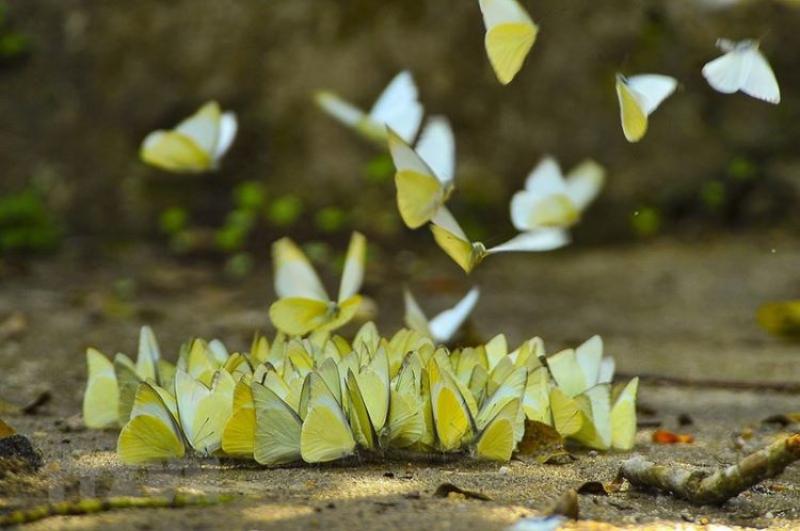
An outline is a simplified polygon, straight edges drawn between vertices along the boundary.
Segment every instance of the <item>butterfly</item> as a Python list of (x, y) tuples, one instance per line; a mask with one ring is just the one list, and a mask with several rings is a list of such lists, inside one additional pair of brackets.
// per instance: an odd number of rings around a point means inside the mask
[(87, 349), (88, 378), (83, 400), (83, 416), (86, 427), (99, 429), (125, 424), (128, 420), (133, 405), (136, 392), (140, 382), (148, 380), (166, 386), (171, 386), (175, 366), (160, 358), (160, 351), (153, 331), (147, 326), (143, 326), (140, 331), (137, 361), (135, 363), (125, 354), (118, 353), (112, 362), (98, 350), (93, 348)]
[(408, 327), (430, 337), (437, 343), (447, 343), (452, 339), (472, 312), (479, 298), (479, 288), (475, 287), (468, 292), (455, 306), (438, 314), (429, 321), (409, 290), (405, 290), (404, 296), (405, 306), (405, 322)]
[(466, 235), (461, 227), (447, 208), (441, 207), (433, 219), (430, 227), (436, 243), (468, 274), (489, 255), (506, 252), (543, 252), (557, 249), (568, 244), (570, 240), (568, 232), (562, 229), (554, 228), (543, 228), (524, 232), (501, 244), (487, 249), (483, 242), (472, 242)]
[(313, 331), (330, 331), (342, 326), (353, 318), (361, 302), (361, 297), (358, 293), (363, 280), (366, 249), (366, 240), (362, 234), (354, 232), (351, 238), (346, 257), (337, 300), (331, 300), (310, 263), (301, 250), (288, 237), (273, 243), (274, 276), (275, 290), (280, 299), (270, 307), (269, 316), (276, 328), (290, 335), (303, 335)]
[(499, 81), (504, 85), (510, 83), (522, 67), (523, 63), (534, 43), (538, 33), (538, 27), (517, 0), (479, 0), (480, 8), (483, 15), (486, 30), (485, 41), (485, 48), (491, 64)]
[(366, 138), (381, 144), (386, 141), (386, 126), (391, 127), (402, 138), (410, 142), (417, 134), (424, 112), (423, 106), (418, 100), (418, 91), (410, 72), (402, 71), (394, 77), (375, 103), (369, 113), (364, 112), (331, 92), (325, 91), (318, 92), (315, 97), (317, 104), (327, 113), (338, 121), (351, 128)]
[(179, 173), (199, 173), (218, 169), (220, 161), (232, 144), (238, 128), (237, 120), (234, 112), (222, 112), (217, 102), (211, 101), (202, 106), (197, 112), (180, 123), (173, 130), (157, 130), (147, 135), (143, 141), (140, 150), (140, 157), (146, 163), (164, 170)]
[(454, 191), (455, 145), (452, 131), (446, 118), (436, 117), (428, 121), (415, 150), (394, 129), (388, 128), (388, 145), (396, 170), (395, 177), (398, 209), (405, 224), (412, 229), (418, 228), (432, 219)]
[[(306, 414), (303, 420), (300, 437), (300, 450), (303, 461), (310, 463), (328, 462), (352, 455), (355, 451), (356, 441), (347, 418), (341, 406), (330, 389), (321, 377), (316, 375), (317, 384), (310, 384), (311, 390)], [(308, 382), (315, 378), (315, 373), (310, 373)]]
[(178, 419), (178, 409), (176, 401), (167, 391), (154, 384), (142, 382), (137, 389), (129, 421), (123, 427), (118, 438), (117, 453), (124, 464), (140, 464), (184, 457), (186, 449), (185, 442)]
[(773, 71), (768, 62), (759, 49), (759, 42), (755, 40), (744, 40), (736, 42), (726, 39), (719, 39), (716, 46), (726, 53), (705, 65), (702, 70), (703, 75), (711, 86), (717, 91), (728, 94), (740, 91), (755, 98), (777, 105), (780, 101), (780, 89)]
[(188, 443), (196, 452), (207, 456), (212, 454), (221, 448), (224, 429), (226, 424), (233, 412), (233, 399), (236, 384), (232, 376), (225, 369), (216, 372), (210, 386), (206, 385), (182, 370), (178, 370), (175, 377), (175, 387), (179, 422), (184, 435)]
[(668, 76), (656, 74), (646, 74), (638, 75), (627, 78), (621, 74), (617, 74), (616, 81), (616, 90), (619, 102), (622, 126), (625, 137), (629, 142), (637, 142), (643, 138), (647, 131), (649, 115), (653, 113), (665, 99), (673, 93), (677, 86), (677, 80)]
[(514, 225), (519, 231), (528, 231), (549, 227), (570, 227), (579, 221), (581, 213), (597, 196), (603, 185), (605, 178), (605, 171), (603, 167), (591, 160), (582, 163), (571, 171), (565, 178), (557, 161), (548, 155), (538, 164), (526, 179), (525, 189), (513, 195), (511, 206), (511, 218)]

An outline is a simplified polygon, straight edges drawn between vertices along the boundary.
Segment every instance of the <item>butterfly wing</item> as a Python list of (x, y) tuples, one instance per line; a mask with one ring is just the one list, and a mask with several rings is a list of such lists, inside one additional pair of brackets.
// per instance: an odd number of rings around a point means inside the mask
[(333, 461), (354, 454), (356, 443), (346, 417), (340, 406), (331, 395), (322, 395), (314, 397), (309, 405), (308, 413), (303, 422), (300, 439), (301, 455), (303, 460), (308, 463), (316, 463)]
[(164, 398), (169, 399), (167, 394), (158, 392), (155, 387), (150, 384), (144, 382), (139, 385), (131, 414), (131, 418), (122, 429), (118, 438), (117, 451), (122, 461), (127, 464), (142, 464), (151, 462), (183, 457), (185, 453), (185, 447), (179, 429), (169, 407), (164, 403)]
[(272, 249), (273, 256), (274, 286), (276, 294), (281, 298), (292, 297), (306, 298), (321, 301), (330, 301), (329, 297), (310, 262), (300, 248), (290, 238), (282, 238), (274, 243)]
[(498, 79), (504, 85), (510, 83), (521, 68), (536, 39), (538, 28), (533, 22), (530, 17), (516, 0), (481, 0), (480, 5), (486, 29), (485, 46), (488, 57)]
[(570, 237), (568, 232), (562, 229), (554, 229), (546, 228), (522, 233), (502, 244), (491, 248), (486, 251), (487, 254), (493, 254), (505, 252), (542, 252), (554, 250), (562, 247), (570, 243)]
[(574, 205), (581, 211), (585, 209), (597, 196), (604, 185), (606, 172), (604, 167), (592, 160), (588, 160), (583, 162), (569, 172), (566, 178), (566, 192)]
[(749, 70), (741, 85), (742, 92), (758, 99), (777, 105), (780, 101), (780, 89), (773, 71), (765, 57), (761, 54), (757, 47), (753, 47), (744, 52), (747, 56), (750, 66)]
[(702, 72), (703, 75), (711, 87), (721, 93), (730, 94), (737, 92), (741, 88), (746, 57), (735, 49), (704, 65)]
[(410, 71), (404, 71), (396, 75), (380, 96), (369, 113), (369, 118), (374, 122), (383, 126), (387, 126), (396, 132), (402, 139), (409, 142), (415, 137), (420, 125), (424, 111), (422, 106), (418, 99), (418, 91)]
[(677, 86), (677, 80), (669, 76), (654, 74), (643, 74), (630, 77), (627, 81), (627, 86), (634, 91), (642, 105), (645, 114), (649, 115), (657, 109), (664, 100), (674, 92)]
[(143, 140), (140, 150), (140, 157), (143, 162), (161, 169), (177, 173), (197, 173), (209, 170), (212, 165), (212, 158), (190, 138), (180, 133), (171, 131), (153, 131)]
[(88, 428), (101, 429), (117, 425), (119, 417), (119, 391), (116, 376), (112, 362), (96, 349), (88, 348), (86, 355), (88, 371), (87, 386), (84, 395), (82, 407), (84, 422)]
[(396, 168), (395, 181), (397, 189), (397, 204), (402, 218), (409, 228), (418, 228), (433, 218), (445, 200), (444, 187), (433, 171), (417, 153), (393, 130), (389, 128), (389, 148)]
[(435, 316), (430, 322), (430, 330), (433, 337), (437, 342), (445, 343), (451, 340), (457, 331), (470, 315), (478, 301), (480, 293), (479, 288), (474, 287), (452, 308), (444, 311)]
[(300, 441), (302, 422), (299, 416), (289, 405), (270, 389), (254, 381), (252, 388), (256, 417), (256, 426), (254, 442), (254, 458), (258, 463), (268, 465), (276, 465), (289, 463), (300, 460), (301, 456), (300, 447)]
[(217, 164), (230, 148), (235, 138), (238, 128), (238, 121), (234, 112), (224, 112), (220, 118), (219, 131), (219, 135), (214, 155), (215, 164), (216, 162)]
[(628, 86), (622, 76), (617, 76), (616, 89), (619, 101), (621, 121), (624, 134), (628, 142), (637, 142), (643, 138), (647, 131), (648, 123), (648, 116), (643, 103), (639, 98)]
[(361, 287), (364, 275), (364, 269), (366, 254), (366, 238), (360, 233), (354, 232), (351, 238), (345, 260), (343, 272), (340, 284), (338, 299), (340, 303), (357, 294)]
[(473, 245), (466, 236), (463, 230), (446, 207), (441, 207), (433, 219), (430, 228), (436, 242), (443, 251), (450, 256), (467, 274), (475, 267), (482, 257), (478, 257), (474, 251)]
[(416, 152), (423, 160), (443, 184), (451, 183), (455, 175), (455, 142), (453, 133), (447, 118), (436, 116), (429, 119), (416, 145)]
[(611, 444), (613, 448), (621, 450), (628, 450), (632, 449), (634, 445), (637, 425), (636, 416), (636, 399), (638, 388), (638, 378), (633, 378), (625, 387), (617, 399), (611, 410)]

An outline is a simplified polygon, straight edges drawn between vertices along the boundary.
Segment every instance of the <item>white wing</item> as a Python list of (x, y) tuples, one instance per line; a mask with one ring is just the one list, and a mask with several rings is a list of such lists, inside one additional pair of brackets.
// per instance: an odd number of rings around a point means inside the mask
[(669, 76), (654, 74), (643, 74), (628, 78), (627, 83), (629, 87), (635, 91), (640, 98), (645, 113), (649, 115), (670, 95), (674, 92), (677, 86), (677, 80)]
[(426, 316), (411, 292), (406, 288), (404, 292), (405, 315), (404, 319), (407, 326), (414, 330), (427, 335), (432, 335), (430, 329), (429, 322)]
[(444, 311), (437, 315), (430, 321), (429, 326), (433, 337), (436, 341), (444, 343), (448, 342), (458, 330), (472, 312), (479, 298), (479, 288), (475, 287), (460, 301), (453, 308)]
[(221, 159), (231, 146), (235, 138), (238, 128), (238, 123), (235, 113), (231, 112), (225, 112), (221, 117), (219, 128), (219, 136), (217, 141), (216, 150), (214, 154), (214, 158), (217, 162)]
[(533, 23), (529, 15), (522, 7), (517, 0), (480, 0), (480, 6), (483, 16), (485, 25), (487, 30), (499, 24), (506, 23)]
[(552, 156), (546, 156), (540, 162), (531, 172), (526, 179), (525, 188), (527, 191), (543, 195), (562, 193), (566, 193), (566, 185), (564, 181), (562, 171), (557, 161)]
[(613, 379), (615, 371), (615, 360), (611, 357), (604, 357), (601, 362), (599, 375), (598, 379), (598, 383), (602, 384), (605, 383), (611, 383)]
[(518, 191), (512, 198), (510, 209), (512, 223), (517, 230), (522, 231), (532, 229), (530, 221), (531, 213), (542, 198), (527, 191)]
[(711, 87), (721, 93), (730, 94), (737, 92), (741, 88), (742, 73), (744, 69), (744, 58), (741, 53), (734, 50), (706, 64), (702, 69), (702, 73)]
[(364, 274), (364, 268), (366, 253), (366, 238), (360, 233), (354, 232), (351, 238), (346, 257), (341, 280), (338, 301), (342, 302), (358, 293), (362, 285)]
[(452, 214), (446, 207), (442, 206), (431, 220), (431, 222), (447, 230), (459, 238), (468, 242), (470, 241), (457, 221)]
[(567, 231), (560, 229), (542, 229), (523, 233), (500, 245), (494, 247), (487, 250), (487, 253), (491, 254), (503, 252), (542, 251), (548, 251), (557, 249), (566, 245), (570, 242), (570, 237)]
[(443, 183), (449, 183), (454, 179), (455, 169), (455, 143), (453, 133), (447, 118), (437, 116), (429, 119), (427, 124), (423, 130), (415, 148), (417, 153), (428, 165), (438, 179)]
[(316, 94), (315, 99), (318, 105), (328, 114), (342, 123), (351, 127), (355, 127), (364, 117), (364, 112), (341, 98), (336, 94), (326, 91), (322, 91)]
[(567, 194), (580, 211), (584, 209), (597, 197), (603, 186), (605, 181), (605, 169), (597, 163), (591, 160), (587, 160), (572, 170), (568, 175), (566, 179)]
[(576, 354), (576, 360), (584, 376), (586, 382), (591, 386), (597, 384), (600, 376), (601, 366), (603, 355), (603, 343), (601, 337), (596, 335), (591, 338), (582, 344), (575, 350)]
[(745, 54), (745, 64), (749, 63), (750, 67), (748, 72), (741, 85), (741, 91), (753, 97), (770, 103), (777, 104), (780, 102), (780, 88), (773, 72), (769, 64), (765, 58), (760, 52), (756, 46), (752, 47), (739, 53)]
[(301, 250), (288, 237), (277, 241), (273, 245), (274, 279), (274, 286), (276, 294), (281, 298), (290, 297), (302, 297), (325, 301), (329, 301), (329, 297), (311, 264)]
[(218, 143), (220, 130), (221, 114), (219, 106), (216, 102), (212, 101), (202, 106), (196, 113), (183, 121), (175, 128), (176, 131), (190, 138), (202, 149), (212, 157), (216, 151), (216, 147)]
[(409, 143), (415, 136), (421, 123), (424, 110), (418, 99), (418, 92), (410, 71), (403, 71), (394, 78), (380, 96), (370, 111), (369, 115), (370, 119), (379, 124), (387, 125), (393, 129), (405, 140)]

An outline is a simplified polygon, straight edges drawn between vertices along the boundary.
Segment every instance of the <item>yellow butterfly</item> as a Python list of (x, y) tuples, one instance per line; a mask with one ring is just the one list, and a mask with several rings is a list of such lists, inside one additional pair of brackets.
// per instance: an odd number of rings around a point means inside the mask
[(487, 249), (483, 242), (472, 242), (466, 235), (461, 227), (446, 207), (441, 207), (432, 220), (431, 229), (436, 243), (468, 274), (489, 255), (506, 252), (542, 252), (557, 249), (568, 244), (570, 240), (568, 233), (562, 229), (546, 228), (524, 232), (502, 244)]
[(616, 82), (616, 91), (618, 96), (622, 126), (625, 137), (630, 142), (637, 142), (643, 138), (647, 131), (649, 115), (656, 110), (667, 97), (672, 94), (677, 86), (677, 80), (669, 76), (653, 74), (639, 75), (627, 78), (617, 73)]
[(467, 398), (461, 390), (455, 378), (443, 367), (435, 356), (428, 365), (428, 375), (434, 426), (440, 450), (446, 452), (460, 449), (465, 441), (471, 439), (476, 430), (471, 409), (467, 403)]
[(427, 125), (415, 150), (394, 130), (388, 127), (388, 145), (396, 169), (395, 178), (398, 208), (403, 220), (408, 227), (414, 229), (420, 227), (432, 219), (454, 191), (454, 177), (455, 151), (453, 135), (448, 122), (443, 118), (435, 118)]
[(178, 370), (175, 379), (176, 396), (178, 409), (178, 415), (183, 433), (188, 443), (196, 452), (207, 456), (212, 454), (221, 448), (222, 435), (226, 424), (232, 413), (235, 383), (231, 375), (224, 370), (218, 371), (212, 380), (210, 387), (197, 380), (182, 370)]
[(482, 12), (486, 29), (485, 42), (485, 47), (491, 64), (499, 81), (504, 85), (510, 83), (521, 68), (523, 63), (534, 43), (538, 32), (538, 27), (533, 21), (517, 0), (480, 0), (480, 8)]
[(147, 135), (141, 146), (140, 157), (146, 163), (165, 170), (178, 173), (198, 173), (217, 169), (221, 159), (230, 147), (235, 137), (237, 129), (237, 122), (234, 112), (222, 112), (216, 101), (210, 101), (202, 106), (196, 113), (183, 121), (172, 130), (158, 130)]
[(416, 135), (424, 113), (423, 107), (418, 100), (418, 91), (410, 72), (404, 71), (396, 75), (380, 96), (368, 114), (336, 95), (327, 91), (318, 92), (315, 97), (317, 104), (328, 114), (345, 125), (353, 129), (367, 139), (382, 144), (386, 141), (386, 126), (390, 127), (408, 141), (412, 140)]
[(592, 202), (599, 192), (605, 179), (605, 170), (594, 161), (587, 161), (574, 168), (565, 179), (557, 161), (548, 155), (537, 165), (526, 180), (525, 190), (515, 193), (511, 205), (511, 218), (514, 225), (519, 231), (528, 231), (546, 227), (556, 227), (567, 228), (577, 223), (583, 210)]
[(252, 387), (256, 417), (256, 426), (254, 440), (254, 458), (258, 463), (266, 465), (279, 465), (301, 460), (301, 452), (300, 443), (302, 424), (302, 420), (294, 409), (269, 388), (257, 382), (253, 382)]
[(518, 440), (515, 434), (515, 426), (518, 422), (520, 406), (519, 399), (513, 398), (505, 403), (481, 431), (474, 446), (474, 454), (480, 459), (504, 462), (509, 461), (516, 447)]
[(88, 372), (87, 385), (83, 401), (83, 411), (84, 421), (89, 428), (104, 428), (127, 423), (139, 383), (148, 380), (167, 387), (171, 386), (174, 367), (169, 363), (160, 359), (160, 351), (154, 334), (148, 326), (143, 326), (140, 331), (138, 354), (136, 364), (125, 354), (116, 354), (113, 364), (98, 350), (91, 348), (87, 349), (87, 360)]
[(137, 389), (130, 419), (121, 430), (118, 440), (117, 451), (124, 464), (140, 464), (183, 457), (185, 453), (184, 440), (179, 427), (177, 417), (177, 408), (175, 400), (169, 393), (153, 384), (142, 382)]
[(232, 415), (227, 421), (222, 435), (221, 446), (225, 453), (231, 456), (253, 458), (256, 426), (256, 419), (254, 398), (251, 388), (251, 377), (244, 377), (237, 381), (233, 395)]
[(313, 331), (329, 331), (341, 327), (353, 318), (361, 302), (361, 297), (358, 293), (363, 280), (366, 249), (366, 239), (359, 232), (354, 232), (347, 253), (337, 301), (332, 301), (328, 295), (310, 263), (300, 249), (288, 238), (281, 239), (273, 245), (273, 251), (275, 278), (275, 290), (280, 299), (270, 307), (269, 316), (276, 328), (290, 335), (303, 335)]
[(616, 449), (626, 451), (632, 449), (634, 445), (637, 426), (636, 409), (636, 401), (638, 389), (638, 378), (633, 378), (623, 389), (617, 397), (611, 410), (611, 446)]
[[(340, 405), (320, 377), (320, 384), (312, 386), (311, 396), (309, 400), (307, 413), (303, 421), (300, 439), (301, 458), (308, 463), (316, 463), (333, 461), (351, 455), (355, 452), (356, 442), (348, 420)], [(313, 373), (308, 376), (313, 377)]]

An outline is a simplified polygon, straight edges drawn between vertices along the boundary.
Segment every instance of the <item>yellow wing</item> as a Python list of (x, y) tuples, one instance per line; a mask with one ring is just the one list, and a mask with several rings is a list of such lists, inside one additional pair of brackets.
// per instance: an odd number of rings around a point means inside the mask
[(613, 448), (621, 450), (628, 450), (632, 449), (634, 445), (637, 427), (636, 410), (636, 399), (638, 388), (638, 378), (633, 378), (625, 387), (617, 399), (611, 410), (611, 440)]
[(215, 375), (210, 388), (183, 371), (178, 371), (176, 375), (176, 392), (181, 426), (188, 442), (196, 451), (206, 455), (210, 455), (221, 447), (222, 434), (226, 423), (232, 414), (233, 398), (235, 383), (229, 373), (221, 369)]
[(420, 400), (410, 393), (403, 393), (392, 389), (389, 413), (387, 423), (388, 429), (387, 440), (389, 446), (397, 448), (406, 448), (418, 442), (422, 437), (425, 430), (424, 418), (421, 410), (423, 405)]
[(301, 459), (300, 444), (302, 421), (295, 411), (274, 392), (261, 384), (254, 382), (252, 388), (256, 417), (256, 427), (254, 439), (254, 458), (258, 463), (266, 465), (276, 465), (294, 462)]
[(516, 445), (514, 425), (520, 405), (519, 400), (513, 399), (506, 404), (487, 425), (479, 437), (475, 447), (475, 452), (478, 458), (504, 462), (509, 461)]
[(470, 273), (480, 260), (474, 253), (472, 243), (459, 237), (448, 230), (436, 224), (431, 224), (430, 227), (436, 242), (442, 250), (456, 262), (466, 273)]
[(553, 421), (553, 426), (562, 436), (567, 437), (571, 436), (579, 432), (587, 420), (585, 415), (581, 410), (575, 400), (569, 397), (558, 388), (554, 388), (550, 392), (549, 398)]
[(127, 464), (142, 464), (151, 462), (183, 457), (185, 453), (185, 447), (178, 427), (168, 405), (164, 403), (165, 394), (158, 391), (151, 384), (141, 383), (138, 388), (130, 419), (123, 428), (118, 439), (117, 451), (122, 461)]
[(120, 424), (125, 424), (129, 420), (138, 388), (141, 381), (132, 360), (123, 354), (116, 354), (113, 364), (119, 391), (118, 406), (118, 418)]
[(397, 189), (397, 203), (402, 219), (409, 228), (415, 229), (420, 227), (431, 220), (443, 203), (444, 195), (441, 183), (433, 176), (408, 170), (396, 172), (395, 181)]
[(354, 437), (360, 445), (366, 448), (376, 448), (377, 435), (374, 430), (364, 398), (357, 380), (352, 370), (349, 370), (346, 381), (347, 401), (349, 417)]
[(200, 148), (191, 138), (178, 132), (170, 131), (155, 131), (145, 138), (140, 151), (140, 156), (143, 162), (161, 169), (178, 173), (198, 173), (211, 169), (213, 162), (212, 156)]
[(376, 433), (380, 434), (386, 422), (389, 408), (390, 394), (390, 384), (388, 358), (385, 349), (379, 349), (368, 366), (361, 370), (356, 376), (372, 425)]
[(290, 335), (304, 335), (319, 328), (330, 321), (331, 305), (325, 301), (296, 297), (290, 297), (281, 299), (272, 304), (269, 310), (270, 319), (276, 328)]
[(468, 438), (472, 428), (472, 421), (470, 412), (461, 393), (456, 386), (452, 378), (439, 366), (438, 362), (434, 359), (429, 365), (428, 371), (434, 426), (441, 450), (446, 451), (456, 450), (460, 448), (464, 439)]
[(528, 419), (547, 424), (551, 424), (550, 403), (549, 396), (550, 392), (549, 387), (549, 379), (547, 373), (547, 369), (543, 367), (539, 367), (529, 374), (528, 380), (522, 405)]
[(222, 450), (229, 455), (241, 457), (252, 457), (254, 450), (255, 430), (256, 420), (254, 400), (250, 385), (242, 379), (235, 385), (233, 401), (233, 414), (225, 425), (222, 437)]
[(323, 395), (312, 398), (307, 415), (303, 422), (300, 439), (301, 455), (304, 461), (308, 463), (330, 462), (353, 454), (356, 444), (351, 430), (347, 420), (339, 405), (331, 395)]
[(119, 413), (119, 391), (113, 364), (102, 353), (90, 347), (87, 351), (88, 381), (83, 400), (83, 419), (88, 428), (100, 429), (118, 425)]
[(623, 77), (617, 76), (616, 89), (619, 101), (622, 127), (626, 139), (630, 142), (637, 142), (643, 138), (647, 131), (648, 125), (648, 117), (644, 108), (630, 88), (626, 84)]
[(504, 85), (510, 83), (522, 67), (523, 63), (534, 43), (538, 32), (537, 26), (525, 23), (509, 23), (497, 25), (487, 31), (485, 39), (485, 49), (498, 79)]

